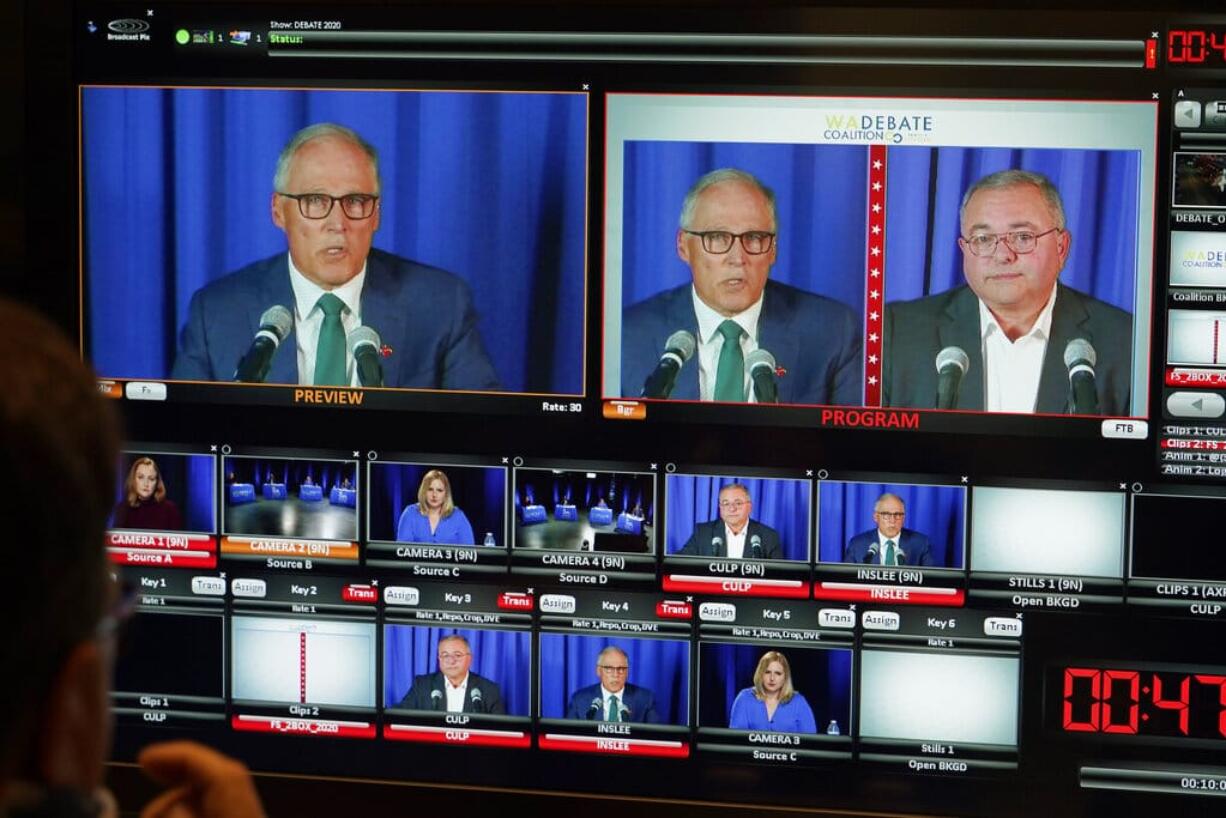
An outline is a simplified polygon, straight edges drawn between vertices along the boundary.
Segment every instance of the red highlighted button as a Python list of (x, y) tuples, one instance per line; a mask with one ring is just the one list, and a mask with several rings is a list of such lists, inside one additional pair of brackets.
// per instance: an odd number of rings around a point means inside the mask
[(590, 736), (555, 734), (545, 734), (540, 737), (539, 746), (543, 749), (604, 754), (678, 758), (685, 758), (689, 756), (689, 746), (685, 742), (625, 738), (618, 736)]
[(452, 726), (441, 727), (395, 724), (384, 725), (383, 738), (391, 740), (462, 745), (517, 748), (529, 748), (532, 740), (526, 732), (479, 729)]
[(656, 614), (658, 618), (673, 619), (692, 619), (693, 615), (693, 606), (690, 602), (671, 600), (664, 600), (656, 604)]
[(663, 578), (663, 589), (667, 591), (691, 593), (794, 598), (805, 599), (809, 597), (810, 586), (807, 581), (789, 580), (752, 579), (670, 574)]
[(532, 594), (513, 592), (505, 592), (499, 595), (497, 602), (497, 606), (501, 609), (505, 610), (528, 611), (533, 610), (534, 603)]
[(894, 585), (876, 585), (836, 582), (820, 582), (815, 585), (813, 592), (814, 597), (818, 599), (886, 604), (906, 604), (936, 606), (961, 607), (965, 604), (965, 590), (952, 588), (900, 586)]
[(155, 548), (133, 548), (111, 547), (106, 550), (111, 563), (122, 565), (134, 565), (164, 568), (214, 568), (217, 564), (217, 555), (210, 551), (173, 551)]
[(342, 588), (341, 596), (343, 601), (367, 604), (368, 603), (374, 604), (378, 601), (378, 590), (370, 585), (348, 584)]
[(368, 722), (338, 721), (332, 720), (241, 715), (234, 715), (232, 719), (231, 727), (237, 731), (285, 734), (289, 735), (352, 738), (374, 738), (376, 734), (375, 726)]

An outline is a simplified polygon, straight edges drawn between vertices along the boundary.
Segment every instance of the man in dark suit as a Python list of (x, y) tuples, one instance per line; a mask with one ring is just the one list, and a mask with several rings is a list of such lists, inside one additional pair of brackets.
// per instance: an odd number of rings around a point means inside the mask
[(1132, 366), (1132, 316), (1127, 312), (1057, 282), (1072, 245), (1059, 192), (1045, 176), (1025, 171), (1007, 170), (984, 177), (968, 190), (962, 204), (960, 245), (967, 285), (913, 301), (887, 304), (884, 323), (883, 403), (888, 406), (931, 408), (937, 407), (937, 353), (949, 347), (959, 347), (970, 360), (952, 409), (1066, 414), (1072, 411), (1069, 374), (1064, 358), (1065, 348), (1074, 338), (1089, 341), (1097, 355), (1094, 376), (1100, 415), (1129, 415)]
[(442, 638), (437, 645), (439, 672), (416, 676), (412, 685), (398, 706), (416, 710), (504, 715), (505, 708), (498, 685), (492, 681), (469, 671), (472, 660), (471, 648), (466, 638), (458, 634)]
[(206, 285), (193, 294), (172, 373), (174, 379), (228, 381), (261, 326), (261, 315), (273, 305), (283, 305), (294, 315), (293, 328), (273, 356), (266, 382), (329, 385), (359, 385), (352, 352), (346, 348), (346, 335), (362, 325), (378, 332), (384, 386), (479, 390), (499, 389), (499, 382), (480, 339), (468, 286), (455, 275), (370, 248), (380, 220), (379, 183), (376, 151), (357, 134), (344, 126), (325, 123), (304, 128), (289, 141), (278, 162), (271, 205), (272, 220), (286, 235), (290, 252), (264, 259)]
[(738, 482), (723, 486), (718, 495), (720, 519), (697, 524), (690, 538), (677, 554), (712, 557), (770, 559), (782, 559), (783, 555), (778, 533), (772, 528), (751, 519), (752, 501), (747, 488)]
[(778, 403), (860, 405), (862, 390), (860, 320), (845, 304), (767, 279), (777, 253), (774, 193), (751, 174), (735, 169), (719, 169), (699, 178), (685, 198), (676, 239), (677, 254), (690, 268), (693, 282), (657, 294), (624, 310), (622, 325), (621, 395), (636, 398), (662, 355), (668, 337), (679, 330), (688, 330), (699, 342), (694, 363), (682, 367), (671, 395), (672, 399), (739, 402), (757, 399), (744, 357), (760, 348), (775, 356)]
[(849, 563), (864, 564), (930, 566), (934, 564), (927, 535), (904, 527), (905, 506), (901, 498), (891, 493), (883, 493), (875, 503), (873, 517), (876, 528), (851, 537), (845, 549), (842, 561)]
[(597, 657), (596, 670), (600, 683), (578, 689), (570, 698), (566, 714), (567, 719), (617, 722), (660, 723), (660, 717), (655, 708), (654, 695), (650, 689), (627, 683), (630, 662), (625, 652), (616, 646), (609, 645)]

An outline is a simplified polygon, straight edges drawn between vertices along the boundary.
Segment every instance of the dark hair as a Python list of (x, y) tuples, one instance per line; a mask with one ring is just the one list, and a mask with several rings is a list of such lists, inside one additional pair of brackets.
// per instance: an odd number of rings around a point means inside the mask
[(0, 620), (9, 626), (0, 646), (0, 724), (5, 725), (0, 745), (0, 781), (28, 773), (33, 737), (46, 708), (46, 695), (72, 647), (90, 636), (103, 615), (107, 597), (107, 565), (103, 543), (104, 526), (113, 502), (118, 439), (112, 407), (99, 395), (95, 378), (59, 329), (26, 307), (0, 299), (0, 407), (0, 471), (23, 475), (0, 492), (0, 513), (5, 521), (5, 544), (13, 551), (3, 558), (23, 577), (0, 593)]

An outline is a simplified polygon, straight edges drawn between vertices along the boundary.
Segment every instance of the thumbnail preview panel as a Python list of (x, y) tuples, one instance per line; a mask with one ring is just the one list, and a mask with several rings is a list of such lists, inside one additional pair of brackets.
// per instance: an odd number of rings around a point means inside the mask
[[(1069, 340), (1085, 337), (1097, 350), (1099, 399), (1095, 414), (1141, 414), (1147, 405), (1157, 107), (1152, 103), (612, 94), (607, 101), (603, 395), (638, 398), (674, 332), (690, 332), (699, 351), (679, 372), (667, 397), (684, 400), (715, 399), (715, 320), (700, 315), (736, 316), (745, 355), (760, 349), (771, 353), (779, 403), (938, 408), (935, 356), (948, 346), (964, 350), (962, 389), (945, 409), (1062, 413), (1071, 409), (1062, 355)], [(983, 272), (984, 261), (962, 242), (961, 198), (976, 182), (1004, 170), (1042, 175), (1063, 201), (1064, 225), (1044, 202), (1026, 222), (1040, 244), (1028, 252), (1038, 285), (1021, 294), (1040, 309), (1054, 294), (1051, 372), (1016, 400), (1001, 402), (986, 374), (978, 332), (980, 303), (1005, 310), (1011, 295)], [(726, 169), (745, 172), (774, 193), (774, 217), (764, 208), (756, 233), (774, 233), (742, 253), (743, 239), (733, 239), (749, 275), (722, 279), (700, 234), (715, 229), (702, 219), (702, 192), (685, 218), (680, 213), (688, 192), (708, 173)], [(1029, 183), (1009, 203), (1016, 210), (1038, 188)], [(984, 231), (1011, 236), (1018, 229), (988, 225)]]
[(373, 708), (375, 704), (376, 678), (376, 625), (372, 622), (244, 616), (234, 616), (231, 621), (232, 649), (232, 696), (235, 700), (351, 706)]
[[(540, 714), (542, 718), (672, 725), (688, 725), (690, 643), (682, 640), (630, 638), (576, 634), (542, 633), (540, 637)], [(599, 664), (622, 667), (624, 658), (626, 670), (619, 670), (612, 684), (624, 683), (620, 689), (611, 691), (620, 696), (621, 712), (616, 719), (607, 718), (602, 690), (603, 678)]]
[(654, 554), (655, 509), (654, 474), (588, 469), (540, 469), (520, 468), (515, 471), (515, 547), (521, 549), (541, 549)]
[(940, 741), (1011, 746), (1017, 744), (1019, 700), (1019, 661), (1017, 657), (864, 650), (861, 655), (860, 696), (860, 736), (867, 738)]
[[(383, 684), (384, 707), (437, 712), (452, 710), (446, 691), (446, 680), (454, 676), (467, 680), (463, 704), (458, 712), (529, 717), (531, 701), (531, 632), (521, 631), (387, 625), (385, 629), (385, 658)], [(458, 667), (469, 662), (466, 673)]]
[[(964, 545), (966, 488), (959, 486), (830, 481), (820, 481), (819, 486), (819, 561), (833, 563), (899, 565), (960, 569), (964, 566)], [(889, 564), (882, 541), (896, 545), (895, 562)]]
[[(371, 540), (419, 544), (500, 547), (505, 545), (506, 469), (499, 467), (378, 462), (370, 465), (370, 501), (369, 536)], [(432, 502), (441, 502), (444, 513), (432, 529), (429, 517)], [(441, 498), (437, 501), (430, 495), (431, 490)]]
[(214, 455), (136, 450), (128, 450), (122, 454), (119, 464), (116, 503), (108, 527), (115, 529), (216, 533), (215, 478), (216, 459)]
[(1125, 495), (1121, 492), (1032, 489), (976, 486), (972, 489), (971, 571), (1017, 574), (1048, 574), (1119, 578), (1123, 576)]
[[(293, 327), (318, 312), (308, 295), (300, 302), (293, 284), (319, 280), (352, 282), (364, 263), (365, 275), (347, 306), (346, 332), (363, 325), (377, 332), (383, 387), (579, 394), (584, 390), (587, 94), (561, 93), (224, 88), (84, 87), (80, 90), (84, 282), (88, 355), (101, 376), (230, 382), (267, 309), (283, 306)], [(313, 217), (285, 194), (269, 205), (273, 193), (300, 195), (303, 190), (273, 190), (279, 154), (299, 130), (326, 122), (349, 128), (378, 153), (378, 180), (361, 176), (346, 193), (377, 194), (375, 201), (333, 201), (319, 223), (352, 209), (345, 247), (318, 247), (292, 227)], [(299, 372), (307, 343), (294, 331), (272, 356), (265, 382), (316, 383), (314, 372)], [(141, 333), (114, 332), (114, 326), (132, 314), (141, 316)], [(313, 156), (299, 152), (290, 170), (299, 170)], [(372, 386), (353, 372), (349, 382)]]
[(240, 536), (295, 538), (299, 539), (356, 541), (358, 528), (356, 501), (357, 463), (353, 461), (305, 458), (245, 457), (227, 456), (223, 463), (226, 479), (223, 533)]
[[(808, 562), (810, 551), (812, 481), (801, 479), (671, 474), (666, 477), (666, 554), (680, 556), (725, 557)], [(741, 528), (743, 543), (741, 553), (728, 554), (728, 529)], [(733, 486), (740, 486), (742, 490), (728, 490)]]

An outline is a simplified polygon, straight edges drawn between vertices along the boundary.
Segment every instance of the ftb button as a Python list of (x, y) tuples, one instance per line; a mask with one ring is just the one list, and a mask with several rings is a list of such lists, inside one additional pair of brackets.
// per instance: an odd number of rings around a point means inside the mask
[(1128, 419), (1107, 419), (1102, 421), (1102, 437), (1113, 439), (1130, 439), (1145, 440), (1148, 435), (1148, 423), (1142, 420)]

